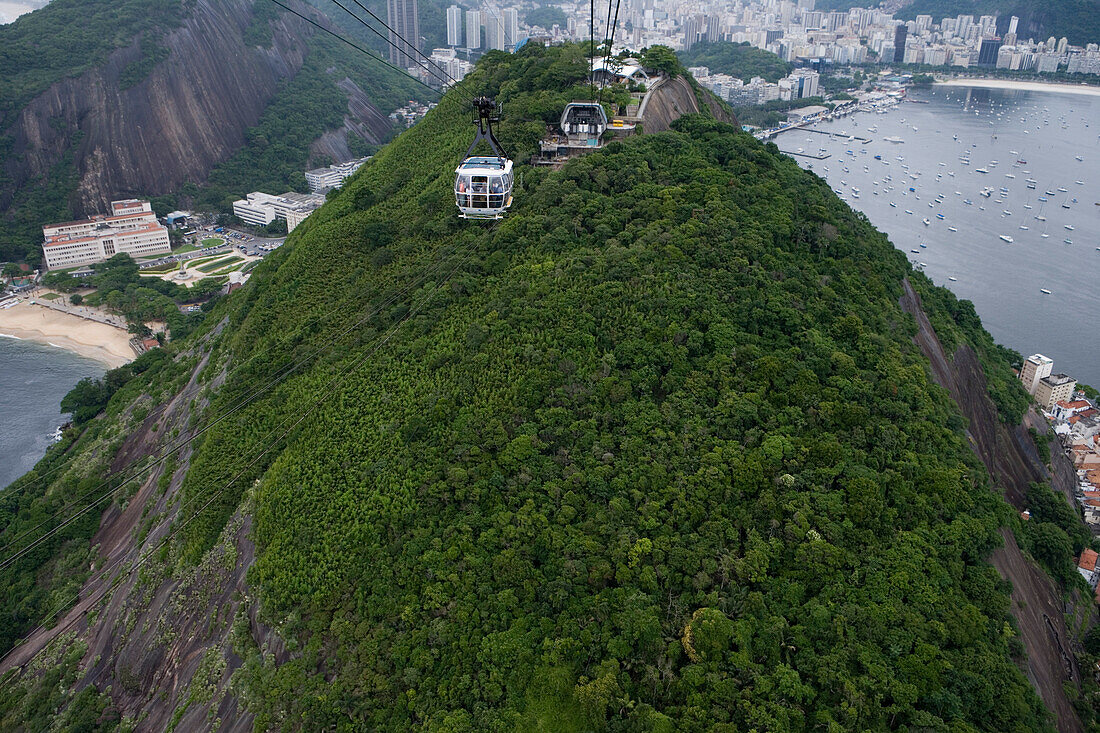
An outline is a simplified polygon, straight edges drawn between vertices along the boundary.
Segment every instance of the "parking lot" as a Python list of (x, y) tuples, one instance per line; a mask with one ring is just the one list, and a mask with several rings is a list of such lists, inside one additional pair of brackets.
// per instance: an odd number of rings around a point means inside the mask
[(199, 241), (205, 238), (221, 238), (223, 243), (197, 250), (170, 255), (139, 263), (139, 269), (159, 267), (166, 264), (182, 262), (201, 257), (234, 251), (253, 257), (262, 257), (267, 253), (275, 250), (284, 243), (285, 238), (258, 238), (246, 233), (223, 227), (203, 227), (194, 238)]

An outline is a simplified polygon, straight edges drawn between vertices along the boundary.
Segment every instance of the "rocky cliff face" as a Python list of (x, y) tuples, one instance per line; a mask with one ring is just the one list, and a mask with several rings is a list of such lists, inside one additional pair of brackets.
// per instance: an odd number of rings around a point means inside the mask
[[(953, 355), (947, 355), (921, 304), (920, 297), (907, 280), (900, 306), (916, 320), (918, 332), (914, 339), (929, 362), (933, 379), (948, 391), (968, 421), (967, 433), (971, 446), (1012, 505), (1023, 511), (1025, 493), (1029, 483), (1052, 479), (1052, 486), (1073, 502), (1073, 468), (1061, 450), (1052, 448), (1053, 477), (1043, 464), (1027, 431), (1027, 427), (1034, 427), (1042, 434), (1048, 431), (1045, 421), (1030, 412), (1023, 425), (1011, 426), (1004, 424), (986, 390), (986, 378), (976, 354), (967, 344), (960, 345)], [(1072, 641), (1064, 620), (1064, 603), (1057, 585), (1033, 561), (1024, 556), (1011, 532), (1003, 529), (1004, 545), (993, 553), (990, 560), (1001, 576), (1012, 583), (1012, 613), (1016, 617), (1027, 654), (1026, 674), (1047, 707), (1055, 715), (1058, 730), (1068, 732), (1084, 731), (1082, 724), (1063, 685), (1067, 682), (1079, 689), (1081, 678), (1071, 647)]]
[[(669, 129), (670, 124), (683, 115), (701, 112), (700, 100), (689, 81), (683, 77), (663, 81), (653, 89), (652, 93), (638, 113), (643, 118), (644, 132), (653, 133)], [(716, 119), (733, 124), (737, 124), (736, 116), (722, 107), (712, 95), (704, 94), (707, 106)]]
[[(183, 22), (159, 41), (171, 53), (143, 80), (125, 89), (119, 78), (126, 66), (142, 57), (138, 40), (112, 54), (104, 64), (80, 76), (59, 81), (27, 105), (13, 125), (3, 132), (14, 141), (13, 153), (3, 166), (13, 185), (0, 193), (0, 211), (10, 204), (13, 191), (47, 175), (71, 150), (79, 183), (69, 203), (76, 214), (103, 209), (108, 200), (128, 194), (158, 194), (173, 191), (185, 182), (203, 182), (212, 168), (232, 155), (245, 141), (245, 131), (258, 121), (281, 81), (298, 73), (307, 52), (307, 41), (315, 30), (302, 21), (287, 14), (272, 22), (272, 43), (268, 49), (247, 45), (243, 35), (253, 21), (253, 0), (195, 0)], [(348, 125), (379, 141), (389, 129), (388, 120), (370, 102), (350, 93)]]

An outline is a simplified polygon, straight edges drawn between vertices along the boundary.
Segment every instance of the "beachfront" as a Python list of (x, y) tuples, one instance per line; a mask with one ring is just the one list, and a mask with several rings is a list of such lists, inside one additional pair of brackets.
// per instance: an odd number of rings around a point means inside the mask
[(133, 360), (136, 356), (130, 345), (131, 334), (126, 330), (41, 306), (22, 301), (15, 305), (0, 309), (0, 336), (15, 337), (65, 349), (100, 362), (111, 368), (120, 366)]
[(962, 78), (936, 82), (936, 86), (972, 87), (976, 88), (1065, 93), (1094, 96), (1100, 96), (1100, 86), (1092, 86), (1080, 84), (1053, 83), (1033, 81), (1023, 81), (999, 79), (970, 79)]

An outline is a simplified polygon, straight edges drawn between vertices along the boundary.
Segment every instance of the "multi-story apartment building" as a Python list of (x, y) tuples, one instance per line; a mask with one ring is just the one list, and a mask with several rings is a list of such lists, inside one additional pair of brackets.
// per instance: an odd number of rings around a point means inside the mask
[(1041, 354), (1037, 353), (1028, 357), (1023, 363), (1019, 376), (1020, 379), (1028, 393), (1034, 395), (1038, 384), (1041, 380), (1051, 374), (1053, 365), (1053, 360)]
[(62, 223), (43, 227), (43, 250), (48, 270), (90, 264), (106, 260), (118, 253), (125, 253), (138, 257), (170, 253), (171, 249), (167, 228), (160, 224), (147, 201), (130, 199), (111, 202), (111, 214), (95, 216), (85, 220)]
[(447, 24), (447, 42), (448, 46), (456, 47), (462, 45), (463, 34), (462, 17), (463, 12), (461, 7), (457, 5), (452, 5), (447, 8), (446, 14)]
[(420, 38), (417, 0), (387, 0), (387, 12), (390, 30), (389, 35), (389, 57), (392, 64), (405, 68), (417, 67), (419, 63), (419, 48)]
[(466, 47), (470, 49), (481, 49), (481, 13), (477, 10), (466, 10)]
[(1067, 401), (1071, 398), (1076, 385), (1076, 380), (1064, 374), (1052, 374), (1039, 380), (1034, 394), (1037, 402), (1046, 411), (1052, 410), (1057, 403)]

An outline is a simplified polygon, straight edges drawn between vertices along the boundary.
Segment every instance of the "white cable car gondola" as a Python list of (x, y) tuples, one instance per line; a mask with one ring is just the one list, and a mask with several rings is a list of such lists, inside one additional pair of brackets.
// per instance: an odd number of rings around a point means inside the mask
[[(478, 129), (473, 142), (470, 146), (462, 163), (457, 167), (454, 189), (456, 203), (461, 218), (474, 219), (501, 219), (512, 202), (513, 176), (513, 163), (504, 153), (492, 130), (492, 123), (500, 121), (493, 101), (485, 97), (479, 97), (473, 101), (478, 115), (476, 122)], [(474, 156), (473, 152), (480, 141), (485, 141), (492, 149), (492, 155)]]

